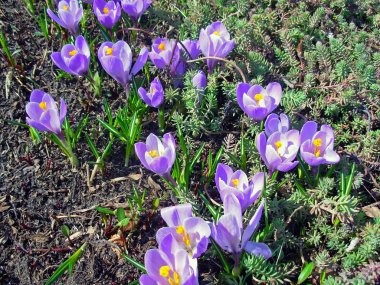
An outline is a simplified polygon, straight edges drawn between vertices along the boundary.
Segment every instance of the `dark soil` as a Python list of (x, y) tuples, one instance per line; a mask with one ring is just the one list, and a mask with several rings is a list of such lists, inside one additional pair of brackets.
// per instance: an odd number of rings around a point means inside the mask
[[(130, 178), (130, 174), (143, 174), (143, 170), (139, 162), (133, 158), (129, 168), (124, 168), (124, 149), (121, 143), (115, 141), (112, 151), (111, 161), (107, 161), (107, 169), (104, 177), (98, 173), (90, 188), (88, 182), (93, 166), (86, 163), (95, 159), (89, 151), (84, 138), (78, 143), (77, 152), (81, 166), (77, 171), (73, 171), (67, 159), (56, 147), (48, 142), (37, 145), (32, 144), (28, 129), (8, 123), (12, 120), (25, 123), (25, 106), (33, 89), (40, 89), (51, 94), (55, 98), (63, 97), (69, 107), (69, 120), (74, 126), (86, 114), (90, 114), (90, 122), (96, 122), (96, 117), (101, 113), (101, 99), (94, 99), (81, 79), (55, 79), (53, 64), (50, 59), (53, 41), (47, 42), (41, 34), (37, 23), (28, 13), (23, 0), (17, 0), (1, 1), (0, 26), (6, 36), (11, 53), (15, 53), (17, 69), (9, 67), (6, 56), (2, 53), (0, 80), (1, 84), (0, 123), (0, 284), (43, 284), (66, 258), (75, 252), (86, 241), (88, 245), (70, 277), (61, 278), (57, 283), (74, 284), (125, 284), (139, 278), (141, 273), (122, 258), (120, 254), (118, 243), (110, 241), (99, 213), (95, 209), (96, 205), (114, 209), (122, 207), (130, 214), (127, 198), (132, 194), (132, 186), (147, 190), (146, 206), (147, 212), (127, 230), (126, 247), (128, 255), (143, 263), (143, 257), (147, 249), (156, 247), (155, 232), (164, 225), (158, 211), (152, 211), (152, 200), (163, 195), (159, 185), (147, 181), (152, 179), (158, 181), (157, 177), (151, 177), (152, 173), (145, 173), (136, 180), (136, 177)], [(119, 104), (123, 103), (114, 92), (115, 83), (108, 79), (106, 90), (111, 90), (114, 98), (109, 101), (113, 110), (117, 110)], [(102, 134), (98, 133), (99, 128), (95, 124), (85, 127), (95, 139), (95, 143), (102, 147)], [(70, 228), (71, 242), (67, 240), (60, 229), (64, 223)], [(171, 204), (162, 197), (160, 207)], [(58, 48), (59, 43), (55, 42), (54, 47)]]

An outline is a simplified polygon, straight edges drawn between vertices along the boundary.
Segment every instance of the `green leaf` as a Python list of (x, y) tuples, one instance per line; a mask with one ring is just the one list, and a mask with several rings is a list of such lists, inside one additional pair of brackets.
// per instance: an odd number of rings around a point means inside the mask
[(75, 144), (79, 141), (81, 134), (84, 128), (87, 124), (88, 123), (88, 119), (89, 115), (86, 115), (86, 117), (81, 119), (81, 120), (78, 125), (74, 133), (74, 138)]
[(71, 274), (74, 266), (75, 264), (81, 256), (83, 252), (87, 245), (87, 243), (84, 243), (78, 250), (65, 261), (61, 264), (58, 268), (48, 280), (45, 284), (46, 285), (50, 285), (54, 283), (58, 278), (64, 274), (67, 269), (70, 275)]
[(127, 255), (123, 253), (121, 254), (126, 260), (126, 261), (133, 265), (134, 267), (145, 273), (146, 273), (146, 269), (145, 269), (144, 265), (138, 262)]
[(125, 219), (126, 218), (125, 213), (125, 212), (124, 208), (121, 208), (121, 207), (116, 210), (116, 215), (119, 222)]
[(301, 284), (310, 276), (312, 272), (314, 267), (314, 263), (312, 262), (308, 263), (306, 263), (303, 268), (298, 278), (297, 283), (297, 284)]
[(97, 159), (101, 156), (100, 155), (95, 146), (89, 135), (86, 133), (85, 132), (85, 136), (91, 151), (95, 157), (97, 161)]
[(124, 142), (128, 142), (128, 140), (117, 130), (113, 127), (112, 127), (108, 124), (102, 120), (100, 119), (98, 119), (98, 120), (104, 128), (105, 128), (109, 131), (114, 134), (121, 140)]
[(204, 142), (203, 144), (196, 153), (193, 158), (190, 164), (190, 169), (188, 170), (192, 171), (195, 164), (198, 160), (202, 153), (205, 146)]
[(230, 270), (229, 265), (223, 251), (221, 249), (214, 240), (214, 239), (210, 237), (210, 240), (213, 246), (213, 247), (217, 253), (223, 265), (225, 272), (230, 273)]
[(354, 180), (355, 176), (355, 169), (356, 164), (354, 162), (351, 167), (350, 175), (346, 178), (346, 183), (345, 195), (350, 195)]
[(110, 209), (98, 206), (94, 209), (97, 211), (103, 214), (114, 215), (115, 215), (115, 211), (111, 210)]
[(129, 223), (130, 219), (131, 218), (127, 217), (121, 220), (119, 220), (119, 221), (116, 225), (116, 227), (126, 227)]
[(61, 226), (61, 231), (63, 235), (67, 237), (70, 236), (70, 231), (69, 227), (65, 224)]
[(108, 119), (108, 123), (111, 125), (113, 124), (113, 120), (112, 113), (107, 100), (105, 99), (107, 98), (103, 98), (103, 101), (104, 109)]

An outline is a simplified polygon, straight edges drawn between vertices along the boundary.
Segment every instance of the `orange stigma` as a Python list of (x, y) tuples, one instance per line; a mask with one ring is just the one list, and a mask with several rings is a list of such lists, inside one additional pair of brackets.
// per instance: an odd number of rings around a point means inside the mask
[(106, 7), (103, 8), (103, 13), (107, 15), (109, 14), (109, 9)]
[(47, 103), (43, 101), (39, 103), (39, 107), (45, 111), (47, 110)]
[(71, 57), (76, 55), (77, 54), (77, 50), (73, 49), (75, 50), (70, 51), (69, 54)]
[(165, 45), (162, 41), (158, 46), (158, 49), (162, 51), (166, 50), (165, 49)]
[(108, 55), (112, 55), (113, 53), (113, 49), (111, 48), (106, 48), (106, 54)]

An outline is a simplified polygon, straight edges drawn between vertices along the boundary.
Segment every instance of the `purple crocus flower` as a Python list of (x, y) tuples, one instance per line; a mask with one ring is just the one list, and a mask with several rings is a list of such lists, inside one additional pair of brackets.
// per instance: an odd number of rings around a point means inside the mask
[(170, 173), (176, 157), (176, 147), (175, 142), (173, 137), (170, 133), (164, 134), (162, 142), (158, 137), (151, 133), (147, 138), (145, 143), (139, 142), (135, 144), (135, 150), (136, 154), (140, 160), (144, 167), (150, 170), (167, 179), (171, 179)]
[(256, 121), (261, 121), (276, 108), (279, 104), (281, 100), (282, 94), (282, 89), (279, 83), (274, 82), (269, 84), (265, 89), (258, 85), (252, 85), (245, 83), (239, 83), (236, 91), (237, 99), (239, 105), (244, 112), (251, 118)]
[(98, 20), (105, 28), (110, 30), (116, 24), (120, 17), (121, 13), (121, 8), (119, 3), (112, 1), (107, 2), (103, 0), (95, 0), (93, 6), (94, 13), (96, 16)]
[(73, 75), (82, 75), (87, 72), (89, 67), (90, 61), (90, 52), (88, 44), (83, 36), (78, 36), (75, 41), (75, 45), (69, 44), (64, 45), (61, 52), (52, 52), (51, 58), (55, 65), (66, 72)]
[[(182, 46), (180, 43), (179, 46), (180, 50), (183, 50), (184, 53), (187, 54), (187, 58), (186, 56), (187, 59), (190, 53), (190, 55), (191, 59), (195, 59), (198, 58), (198, 57), (201, 52), (199, 42), (198, 40), (191, 40), (187, 39), (183, 41), (182, 42)], [(187, 52), (184, 50), (183, 46), (186, 48)]]
[(136, 22), (138, 21), (138, 20), (141, 16), (148, 8), (152, 2), (152, 0), (123, 0), (121, 1), (123, 10)]
[(162, 228), (157, 231), (156, 238), (159, 245), (168, 235), (172, 235), (176, 240), (181, 248), (187, 251), (191, 257), (196, 258), (200, 257), (207, 249), (209, 241), (209, 237), (211, 233), (209, 225), (201, 218), (192, 216), (192, 207), (190, 203), (164, 208), (161, 211), (161, 215), (169, 227)]
[(289, 129), (290, 125), (288, 116), (287, 115), (282, 113), (279, 117), (277, 114), (276, 114), (271, 113), (267, 118), (265, 122), (265, 132), (267, 136), (269, 136), (275, 132), (277, 132), (286, 133)]
[(240, 255), (243, 250), (257, 256), (262, 256), (267, 259), (271, 257), (271, 251), (267, 245), (263, 243), (259, 243), (250, 241), (252, 235), (258, 226), (262, 213), (264, 205), (264, 201), (260, 204), (254, 215), (249, 222), (245, 230), (244, 231), (242, 212), (240, 204), (237, 198), (232, 194), (227, 194), (223, 202), (224, 208), (224, 214), (215, 225), (215, 221), (211, 226), (211, 235), (221, 248), (233, 254), (235, 261), (234, 271), (238, 271)]
[(58, 16), (51, 10), (47, 8), (47, 12), (50, 18), (58, 24), (69, 31), (71, 34), (76, 35), (78, 31), (78, 25), (80, 21), (83, 16), (83, 9), (81, 5), (79, 5), (78, 0), (71, 0), (67, 1), (63, 0), (58, 3)]
[(179, 64), (180, 55), (180, 51), (174, 39), (156, 38), (153, 43), (151, 52), (149, 52), (149, 56), (154, 65), (158, 68), (164, 68), (169, 67), (172, 74), (178, 73), (177, 69)]
[(57, 105), (52, 97), (48, 94), (40, 90), (33, 90), (30, 97), (30, 102), (27, 103), (26, 108), (26, 112), (28, 116), (26, 119), (27, 123), (32, 127), (42, 132), (51, 132), (57, 134), (58, 136), (62, 136), (62, 132), (61, 127), (67, 112), (66, 104), (62, 98), (60, 100), (60, 107), (59, 111)]
[[(200, 48), (204, 56), (212, 56), (216, 57), (225, 58), (234, 47), (235, 41), (230, 39), (230, 35), (225, 27), (222, 22), (218, 21), (206, 27), (206, 29), (201, 29), (199, 39)], [(209, 73), (212, 73), (214, 68), (217, 64), (217, 60), (213, 59), (207, 59), (207, 62)]]
[(168, 235), (163, 239), (159, 245), (159, 249), (151, 249), (146, 252), (144, 260), (145, 266), (147, 273), (142, 275), (139, 280), (141, 285), (199, 285), (196, 275), (196, 269), (191, 266), (188, 253), (184, 250), (177, 247), (178, 245), (176, 241), (172, 235)]
[(261, 192), (264, 187), (264, 179), (265, 177), (263, 172), (260, 172), (254, 175), (249, 182), (247, 176), (243, 171), (239, 170), (235, 172), (228, 166), (224, 164), (219, 163), (216, 170), (215, 179), (216, 186), (219, 191), (222, 201), (224, 201), (225, 197), (229, 194), (233, 194), (238, 200), (243, 211), (251, 205), (257, 199)]
[(318, 126), (316, 122), (312, 121), (307, 121), (309, 122), (305, 123), (301, 130), (301, 146), (300, 150), (303, 160), (311, 166), (317, 166), (321, 164), (335, 164), (339, 162), (340, 158), (338, 154), (333, 150), (334, 144), (334, 133), (332, 128), (328, 125), (322, 125), (320, 131), (317, 131)]
[(201, 70), (199, 70), (197, 74), (192, 78), (192, 85), (200, 91), (204, 92), (205, 89), (207, 85), (207, 79), (205, 73)]
[(157, 76), (151, 83), (150, 88), (148, 92), (143, 88), (141, 86), (138, 90), (138, 93), (142, 100), (148, 105), (152, 107), (157, 108), (163, 103), (164, 99), (164, 90), (162, 85)]
[(119, 41), (115, 43), (110, 42), (106, 42), (101, 45), (98, 51), (98, 57), (100, 62), (104, 69), (109, 75), (120, 83), (123, 87), (127, 89), (129, 85), (129, 82), (132, 76), (137, 74), (141, 70), (145, 64), (148, 56), (148, 51), (146, 47), (142, 48), (138, 57), (135, 63), (132, 68), (132, 62), (133, 56), (131, 50), (129, 46), (125, 41)]
[(292, 170), (298, 163), (298, 161), (292, 161), (296, 158), (300, 145), (300, 135), (298, 130), (291, 130), (285, 133), (276, 132), (269, 136), (267, 141), (267, 139), (264, 132), (260, 133), (256, 138), (256, 146), (262, 159), (268, 168), (271, 174), (276, 170), (280, 171), (285, 172)]

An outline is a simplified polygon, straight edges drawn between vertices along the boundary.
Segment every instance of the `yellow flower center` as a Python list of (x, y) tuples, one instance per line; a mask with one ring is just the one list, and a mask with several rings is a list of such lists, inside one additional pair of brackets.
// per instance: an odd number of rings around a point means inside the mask
[(235, 188), (238, 187), (239, 183), (239, 180), (238, 179), (235, 179), (231, 180), (231, 181)]
[(180, 277), (176, 271), (171, 270), (171, 268), (167, 265), (163, 266), (161, 266), (159, 270), (159, 273), (162, 277), (167, 278), (168, 281), (170, 285), (179, 285), (180, 283)]
[(263, 99), (264, 99), (264, 95), (260, 93), (258, 93), (254, 95), (254, 98), (257, 102)]
[(149, 155), (153, 158), (159, 157), (161, 155), (156, 151), (158, 150), (150, 150), (152, 151), (148, 151)]
[(69, 7), (66, 5), (64, 7), (63, 5), (63, 10), (67, 11)]
[(69, 54), (71, 57), (75, 56), (77, 54), (77, 50), (73, 49), (75, 50), (70, 51)]
[(313, 141), (314, 148), (314, 152), (316, 157), (319, 157), (321, 153), (320, 147), (322, 146), (322, 139), (320, 138), (318, 138)]
[(45, 102), (40, 102), (39, 105), (39, 107), (45, 111), (47, 110), (47, 103)]
[(153, 87), (150, 89), (150, 93), (153, 94), (157, 92), (157, 89)]
[(161, 42), (158, 47), (159, 50), (164, 51), (165, 49), (165, 44), (162, 42)]
[(182, 240), (186, 246), (190, 246), (191, 244), (190, 238), (189, 234), (187, 234), (183, 226), (178, 226), (176, 229), (176, 231), (178, 234), (182, 236)]
[(218, 31), (214, 31), (213, 34), (217, 36), (220, 36), (220, 33)]
[(106, 7), (103, 8), (103, 13), (107, 15), (109, 14), (109, 9)]
[(275, 147), (276, 145), (277, 151), (282, 145), (281, 141), (278, 141), (274, 143)]
[(106, 48), (106, 54), (108, 55), (112, 55), (113, 53), (113, 49), (111, 48)]

